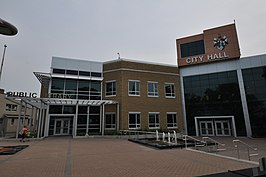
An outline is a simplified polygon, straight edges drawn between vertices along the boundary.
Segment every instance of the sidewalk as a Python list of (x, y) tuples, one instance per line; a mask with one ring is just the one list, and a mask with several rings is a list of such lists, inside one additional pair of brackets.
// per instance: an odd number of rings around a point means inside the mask
[[(158, 150), (150, 148), (130, 142), (124, 139), (99, 139), (95, 138), (83, 139), (73, 139), (69, 137), (55, 137), (37, 141), (32, 141), (24, 143), (29, 145), (29, 147), (13, 155), (0, 156), (0, 176), (7, 177), (93, 177), (160, 177), (193, 176), (209, 174), (254, 167), (255, 165), (249, 163), (241, 162), (182, 149)], [(12, 141), (0, 141), (0, 145), (18, 145), (23, 143)]]

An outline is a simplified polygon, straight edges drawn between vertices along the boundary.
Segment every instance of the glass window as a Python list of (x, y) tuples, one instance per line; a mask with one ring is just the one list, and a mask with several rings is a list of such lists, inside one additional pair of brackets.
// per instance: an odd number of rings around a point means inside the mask
[(140, 81), (129, 80), (128, 83), (128, 94), (131, 96), (139, 96), (140, 94)]
[(63, 114), (75, 114), (76, 112), (76, 106), (67, 106), (65, 105), (63, 109)]
[(65, 70), (63, 69), (53, 69), (53, 73), (58, 74), (65, 74)]
[(160, 126), (159, 113), (149, 113), (149, 128), (159, 128)]
[(10, 125), (13, 126), (15, 121), (15, 119), (13, 117), (10, 121)]
[(101, 77), (102, 74), (98, 72), (91, 72), (91, 76), (94, 77)]
[(82, 76), (90, 76), (91, 75), (90, 72), (83, 71), (79, 71), (79, 75)]
[(177, 128), (176, 115), (176, 113), (167, 113), (167, 127), (170, 128)]
[(64, 106), (60, 105), (50, 105), (49, 108), (49, 114), (62, 114), (62, 107)]
[(148, 82), (148, 87), (147, 85), (148, 89), (148, 96), (154, 97), (158, 97), (158, 82)]
[(173, 83), (166, 83), (165, 86), (165, 95), (166, 97), (170, 97), (174, 98), (175, 96), (175, 87)]
[(54, 90), (64, 90), (64, 79), (56, 78), (52, 78), (52, 84), (51, 89)]
[(116, 81), (107, 81), (106, 84), (106, 96), (115, 96), (116, 94)]
[(78, 75), (78, 71), (74, 70), (66, 70), (66, 74), (74, 75)]
[(76, 91), (77, 89), (77, 80), (71, 79), (66, 79), (65, 82), (66, 82), (65, 85), (65, 90), (69, 90)]
[(106, 113), (105, 118), (105, 128), (108, 129), (115, 129), (116, 127), (116, 120), (115, 113)]
[(180, 43), (181, 54), (182, 59), (183, 57), (187, 57), (191, 56), (200, 55), (205, 53), (204, 40), (198, 40), (200, 41), (195, 41), (187, 43), (181, 44)]
[(128, 127), (129, 125), (129, 129), (139, 129), (140, 127), (140, 113), (129, 113), (129, 117), (127, 118), (129, 118), (128, 123), (129, 121)]
[(17, 105), (11, 104), (6, 104), (6, 111), (17, 111)]

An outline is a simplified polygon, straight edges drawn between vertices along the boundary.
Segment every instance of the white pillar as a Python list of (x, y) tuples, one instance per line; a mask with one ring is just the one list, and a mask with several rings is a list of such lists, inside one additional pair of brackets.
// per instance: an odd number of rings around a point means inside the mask
[(21, 117), (22, 105), (22, 100), (20, 101), (19, 114), (17, 124), (16, 138), (17, 140), (18, 138), (19, 133), (20, 129), (20, 121)]
[(74, 117), (73, 123), (73, 127), (72, 132), (73, 137), (76, 137), (77, 133), (77, 126), (78, 112), (78, 102), (77, 100), (76, 107), (76, 113)]
[(104, 136), (104, 134), (105, 128), (104, 130), (105, 122), (105, 112), (104, 114), (105, 110), (105, 104), (103, 104), (102, 107), (101, 115), (102, 119), (102, 136)]
[(50, 116), (49, 115), (49, 106), (51, 105), (48, 105), (46, 111), (46, 116), (45, 123), (44, 127), (45, 125), (44, 133), (44, 137), (48, 137), (49, 131)]
[(245, 92), (244, 84), (243, 80), (242, 73), (241, 69), (237, 69), (237, 73), (239, 84), (240, 93), (242, 106), (244, 117), (245, 124), (246, 128), (246, 132), (248, 137), (252, 137), (252, 133), (251, 126), (250, 122), (248, 109), (246, 97)]

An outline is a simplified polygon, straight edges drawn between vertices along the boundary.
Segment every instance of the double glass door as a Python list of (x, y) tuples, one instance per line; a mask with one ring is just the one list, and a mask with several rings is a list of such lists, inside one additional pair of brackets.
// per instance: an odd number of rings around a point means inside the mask
[(230, 126), (229, 121), (215, 121), (216, 135), (219, 136), (231, 136)]
[(201, 136), (214, 136), (214, 130), (213, 121), (200, 121), (200, 130)]
[(231, 136), (230, 120), (209, 120), (207, 121), (201, 121), (199, 122), (200, 130), (200, 135), (203, 136), (215, 136), (213, 135), (220, 136)]
[(54, 135), (67, 135), (69, 134), (70, 126), (70, 119), (57, 119), (56, 118), (55, 123)]

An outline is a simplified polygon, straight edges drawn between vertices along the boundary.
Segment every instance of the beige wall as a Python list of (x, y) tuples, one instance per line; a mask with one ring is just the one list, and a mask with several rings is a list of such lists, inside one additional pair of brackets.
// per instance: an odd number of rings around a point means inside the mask
[[(140, 63), (127, 61), (116, 61), (104, 64), (104, 71), (103, 94), (103, 99), (109, 99), (118, 101), (120, 106), (120, 129), (128, 129), (128, 112), (141, 112), (141, 129), (148, 129), (148, 112), (160, 112), (160, 129), (167, 129), (167, 123), (166, 112), (177, 112), (177, 122), (179, 130), (183, 130), (183, 117), (182, 113), (180, 92), (179, 83), (179, 73), (177, 67), (173, 66), (166, 66), (151, 64)], [(128, 80), (140, 80), (140, 96), (128, 96)], [(105, 97), (105, 81), (116, 80), (117, 94), (113, 97)], [(150, 81), (158, 82), (158, 91), (159, 97), (148, 97), (147, 92), (147, 82)], [(175, 90), (176, 98), (165, 98), (165, 83), (175, 83)]]

